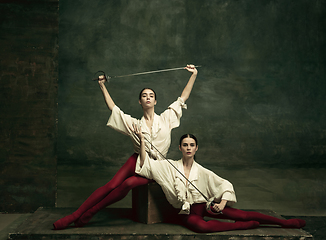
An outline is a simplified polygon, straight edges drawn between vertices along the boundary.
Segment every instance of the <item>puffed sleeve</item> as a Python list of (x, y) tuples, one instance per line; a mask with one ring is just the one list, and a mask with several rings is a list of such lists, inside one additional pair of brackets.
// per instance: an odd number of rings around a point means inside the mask
[(139, 174), (141, 176), (146, 177), (146, 178), (155, 180), (157, 183), (161, 185), (166, 183), (167, 182), (171, 182), (173, 178), (171, 172), (170, 164), (169, 164), (167, 160), (161, 161), (154, 160), (150, 158), (147, 152), (146, 151), (146, 156), (142, 167), (140, 167), (140, 155), (138, 156), (136, 164), (135, 173)]
[(143, 166), (141, 168), (140, 163), (140, 155), (138, 155), (136, 164), (135, 173), (148, 179), (153, 179), (151, 167), (150, 162), (149, 156), (148, 155), (146, 151), (146, 155)]
[(171, 130), (172, 129), (178, 127), (180, 124), (180, 119), (182, 116), (182, 109), (187, 109), (187, 106), (181, 97), (177, 97), (179, 98), (169, 106), (167, 110), (166, 110), (160, 115), (167, 121), (169, 121)]
[(223, 199), (228, 201), (227, 205), (230, 206), (237, 202), (235, 192), (233, 186), (229, 181), (218, 176), (212, 172), (210, 172), (209, 177), (208, 184), (210, 200), (214, 200), (219, 202), (219, 201)]
[(132, 126), (132, 123), (138, 123), (138, 120), (134, 118), (133, 119), (130, 115), (126, 114), (122, 111), (121, 111), (119, 107), (115, 105), (113, 109), (110, 117), (107, 123), (107, 127), (108, 126), (119, 132), (120, 132), (126, 135), (130, 135), (132, 133), (131, 132), (128, 126)]

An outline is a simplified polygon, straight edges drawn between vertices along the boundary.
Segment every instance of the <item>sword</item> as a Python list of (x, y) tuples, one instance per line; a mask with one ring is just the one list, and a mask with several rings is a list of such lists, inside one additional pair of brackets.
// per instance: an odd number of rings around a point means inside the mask
[[(150, 74), (164, 72), (173, 71), (178, 70), (185, 69), (185, 67), (176, 67), (178, 68), (173, 68), (157, 70), (144, 72), (130, 74), (117, 76), (110, 76), (106, 75), (104, 71), (99, 71), (94, 74), (101, 73), (105, 76), (106, 80), (108, 80), (114, 78), (118, 78), (134, 76)], [(99, 79), (97, 78), (91, 80), (96, 81)], [(202, 66), (195, 66), (197, 68)]]

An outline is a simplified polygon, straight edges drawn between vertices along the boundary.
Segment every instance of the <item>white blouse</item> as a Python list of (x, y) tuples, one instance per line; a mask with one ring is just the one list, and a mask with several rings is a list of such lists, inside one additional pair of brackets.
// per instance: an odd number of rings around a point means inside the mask
[[(128, 115), (121, 111), (119, 107), (115, 105), (113, 109), (112, 108), (112, 113), (106, 125), (126, 135), (130, 136), (133, 143), (134, 151), (139, 154), (140, 146), (139, 139), (128, 127), (132, 127), (132, 123), (136, 124), (142, 128), (142, 132), (147, 140), (148, 139), (165, 157), (167, 153), (171, 143), (171, 130), (179, 126), (180, 124), (180, 119), (182, 115), (182, 108), (187, 109), (187, 105), (184, 103), (183, 99), (179, 97), (176, 101), (169, 106), (164, 112), (159, 115), (155, 114), (151, 131), (147, 126), (144, 116), (139, 120)], [(162, 159), (161, 155), (154, 149), (152, 149), (151, 144), (146, 141), (146, 150), (152, 159)]]
[[(184, 175), (184, 171), (182, 159), (178, 161), (172, 160), (155, 161), (155, 160), (149, 158), (147, 154), (142, 168), (140, 165), (140, 156), (138, 156), (135, 172), (144, 177), (155, 180), (162, 188), (163, 192), (164, 192), (169, 203), (174, 207), (181, 210), (178, 214), (189, 214), (191, 205), (195, 203), (201, 203), (206, 202), (205, 198), (190, 184), (187, 181), (170, 163), (171, 163)], [(233, 186), (230, 182), (218, 176), (213, 172), (203, 167), (194, 161), (190, 172), (189, 179), (210, 201), (214, 200), (219, 203), (223, 199), (228, 201), (226, 205), (231, 206), (236, 202), (236, 198)]]

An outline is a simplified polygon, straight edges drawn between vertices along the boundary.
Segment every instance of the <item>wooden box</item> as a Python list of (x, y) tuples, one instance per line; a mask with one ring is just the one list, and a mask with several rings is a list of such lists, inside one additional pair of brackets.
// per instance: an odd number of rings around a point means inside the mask
[(168, 222), (171, 215), (177, 211), (173, 208), (166, 199), (164, 194), (159, 184), (154, 181), (149, 183), (132, 189), (132, 209), (135, 222), (136, 221), (148, 224), (163, 222)]

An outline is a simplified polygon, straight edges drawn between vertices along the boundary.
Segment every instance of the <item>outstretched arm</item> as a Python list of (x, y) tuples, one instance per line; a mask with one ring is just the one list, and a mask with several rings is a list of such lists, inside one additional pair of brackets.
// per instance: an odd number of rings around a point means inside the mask
[(190, 78), (181, 95), (181, 97), (185, 103), (188, 98), (189, 98), (191, 92), (195, 81), (197, 76), (197, 72), (198, 72), (194, 65), (188, 65), (184, 68), (190, 72), (192, 72), (192, 74)]
[(109, 109), (112, 111), (112, 110), (115, 105), (115, 104), (110, 95), (107, 89), (106, 88), (104, 82), (105, 84), (106, 80), (105, 76), (101, 75), (103, 76), (99, 76), (99, 80), (98, 81), (99, 85), (104, 97), (105, 102)]

